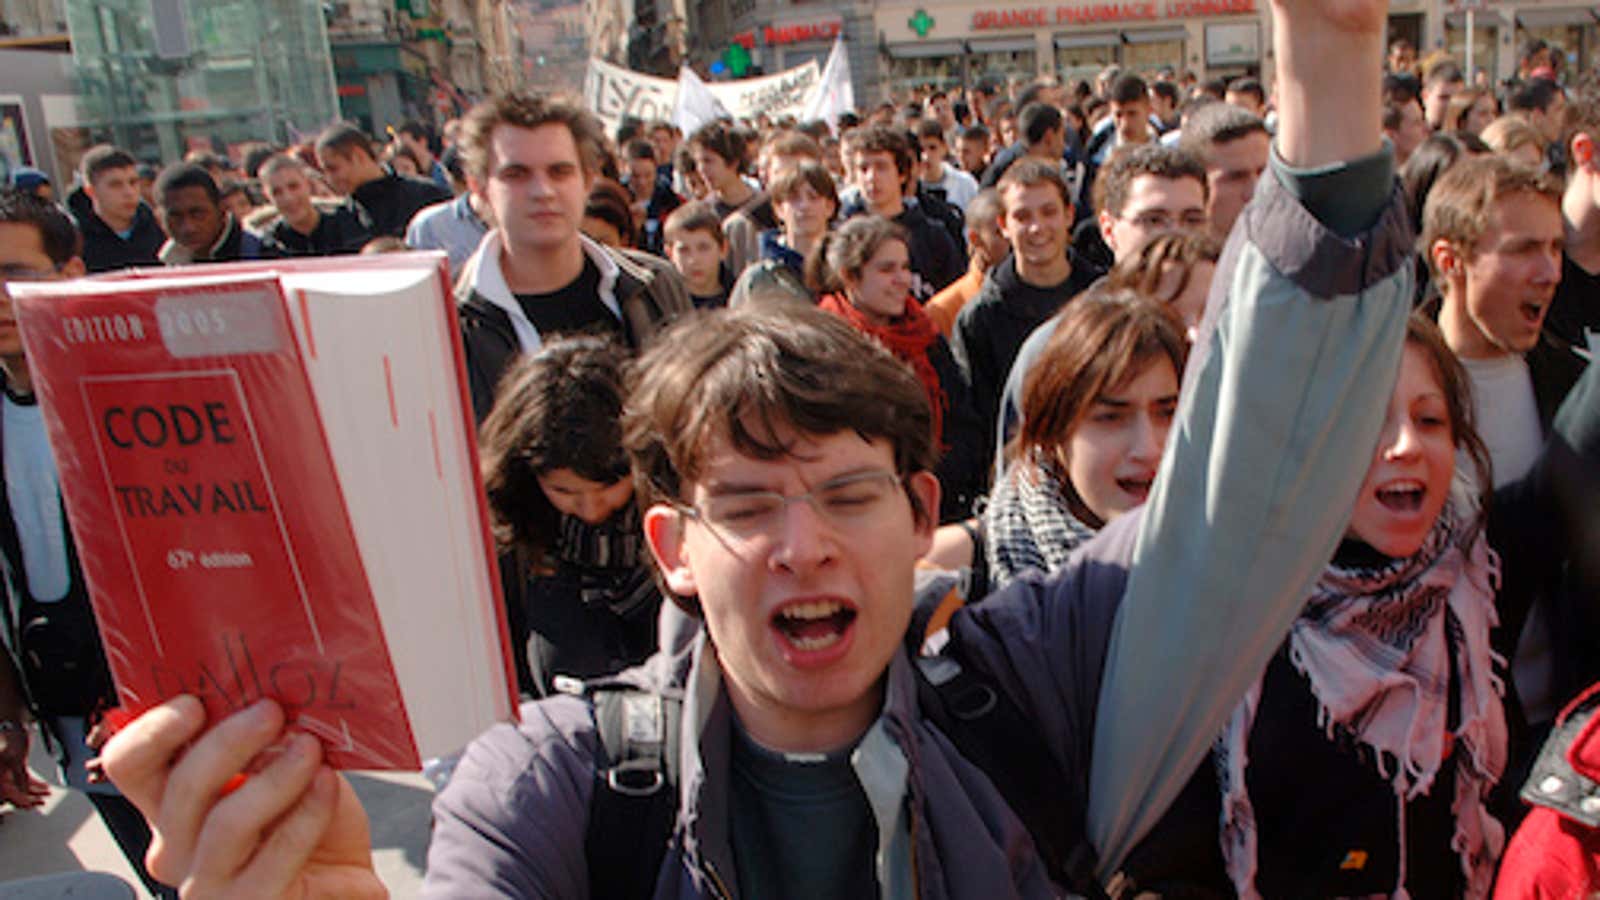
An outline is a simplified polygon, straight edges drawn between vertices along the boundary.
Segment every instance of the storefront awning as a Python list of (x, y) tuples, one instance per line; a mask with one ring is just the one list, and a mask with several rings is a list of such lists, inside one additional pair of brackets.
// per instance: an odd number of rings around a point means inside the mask
[(1008, 52), (1031, 51), (1036, 50), (1036, 42), (1032, 36), (976, 39), (968, 41), (969, 52)]
[(958, 56), (964, 55), (963, 42), (951, 40), (890, 45), (886, 48), (891, 56), (897, 58), (934, 58)]
[(1585, 25), (1594, 24), (1600, 17), (1592, 8), (1569, 8), (1567, 9), (1535, 9), (1519, 10), (1516, 15), (1517, 23), (1522, 28), (1541, 28), (1571, 25)]
[(1123, 31), (1123, 39), (1130, 44), (1138, 44), (1172, 42), (1180, 42), (1187, 39), (1187, 30), (1182, 27), (1174, 27), (1170, 28), (1163, 28)]
[[(1477, 12), (1475, 19), (1475, 28), (1479, 29), (1490, 28), (1497, 28), (1500, 24), (1500, 17), (1492, 10), (1482, 10)], [(1444, 19), (1445, 27), (1450, 30), (1465, 30), (1467, 13), (1463, 12), (1452, 12), (1447, 14)]]
[(1054, 37), (1055, 48), (1064, 49), (1118, 45), (1122, 42), (1121, 34), (1117, 32), (1106, 32), (1087, 34), (1078, 33), (1068, 34), (1059, 34)]

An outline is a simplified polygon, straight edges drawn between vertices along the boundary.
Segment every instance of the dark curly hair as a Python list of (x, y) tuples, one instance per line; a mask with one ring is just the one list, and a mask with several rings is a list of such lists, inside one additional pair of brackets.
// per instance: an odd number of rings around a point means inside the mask
[(636, 239), (636, 230), (627, 190), (615, 181), (604, 177), (595, 179), (585, 203), (584, 217), (594, 218), (611, 225), (616, 229), (625, 248), (634, 247)]
[(609, 485), (629, 476), (628, 460), (622, 445), (621, 417), (624, 395), (625, 351), (609, 340), (592, 336), (556, 340), (518, 362), (501, 380), (494, 405), (480, 430), (483, 475), (496, 538), (503, 550), (522, 549), (536, 559), (550, 547), (558, 514), (537, 481), (539, 475), (567, 468), (586, 480)]

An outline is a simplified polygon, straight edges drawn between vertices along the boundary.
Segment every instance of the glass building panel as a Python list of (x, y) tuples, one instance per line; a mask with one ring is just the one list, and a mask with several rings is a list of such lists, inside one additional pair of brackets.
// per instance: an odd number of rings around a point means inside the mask
[(1101, 70), (1117, 61), (1118, 45), (1109, 43), (1082, 46), (1060, 47), (1056, 49), (1056, 63), (1058, 76), (1069, 84), (1076, 80), (1084, 80), (1092, 84)]
[(890, 78), (891, 90), (899, 92), (907, 91), (926, 85), (943, 88), (961, 85), (961, 57), (950, 56), (943, 57), (892, 58), (890, 66)]
[[(1486, 26), (1484, 19), (1489, 17), (1480, 16), (1475, 24), (1472, 37), (1473, 51), (1472, 68), (1490, 73), (1491, 78), (1498, 68), (1498, 29), (1491, 20)], [(1447, 22), (1446, 43), (1445, 49), (1451, 57), (1464, 65), (1466, 60), (1467, 33), (1464, 26), (1464, 16), (1452, 16)]]
[(1577, 81), (1584, 72), (1591, 71), (1597, 62), (1597, 45), (1600, 41), (1600, 24), (1563, 24), (1540, 27), (1518, 27), (1517, 32), (1517, 47), (1533, 39), (1542, 39), (1552, 48), (1553, 54), (1559, 56), (1564, 76), (1569, 84)]
[(321, 4), (312, 0), (65, 0), (85, 125), (96, 139), (112, 141), (144, 159), (174, 160), (197, 146), (222, 151), (246, 141), (289, 142), (315, 133), (338, 117), (334, 81)]
[(1185, 58), (1185, 42), (1180, 40), (1129, 43), (1123, 48), (1122, 68), (1142, 75), (1152, 73), (1165, 67), (1181, 70)]
[(970, 56), (970, 84), (985, 82), (1006, 83), (1014, 79), (1030, 80), (1037, 75), (1037, 54), (1035, 50), (1021, 50), (1003, 51), (974, 51)]

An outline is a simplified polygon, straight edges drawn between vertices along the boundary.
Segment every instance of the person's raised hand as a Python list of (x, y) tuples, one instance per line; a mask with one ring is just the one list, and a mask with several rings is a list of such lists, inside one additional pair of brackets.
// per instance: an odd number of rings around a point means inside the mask
[(1308, 168), (1355, 160), (1381, 150), (1382, 53), (1388, 6), (1387, 0), (1273, 0), (1274, 21), (1273, 40), (1276, 58), (1278, 127), (1274, 142), (1282, 159), (1292, 166)]
[(1301, 27), (1323, 27), (1358, 33), (1383, 32), (1386, 26), (1389, 4), (1388, 0), (1274, 0), (1273, 4), (1275, 16), (1285, 16)]
[(181, 696), (153, 708), (133, 721), (108, 742), (101, 759), (110, 778), (147, 818), (154, 836), (146, 861), (153, 876), (178, 887), (184, 897), (273, 898), (362, 898), (387, 896), (372, 867), (366, 816), (348, 783), (322, 764), (321, 744), (310, 735), (286, 732), (283, 713), (275, 703), (263, 700), (205, 730), (205, 710), (196, 698)]

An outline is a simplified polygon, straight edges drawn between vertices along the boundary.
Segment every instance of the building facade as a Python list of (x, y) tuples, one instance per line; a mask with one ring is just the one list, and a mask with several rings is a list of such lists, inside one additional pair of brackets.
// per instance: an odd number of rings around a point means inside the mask
[(861, 104), (879, 96), (881, 89), (877, 23), (871, 3), (826, 4), (783, 2), (779, 0), (734, 0), (729, 4), (724, 29), (702, 28), (697, 58), (706, 61), (719, 58), (734, 43), (746, 49), (754, 71), (772, 74), (815, 60), (819, 67), (824, 66), (836, 38), (843, 37), (849, 57), (854, 94)]
[[(885, 92), (902, 92), (926, 84), (943, 87), (1026, 80), (1042, 75), (1088, 79), (1111, 63), (1136, 72), (1169, 67), (1207, 77), (1270, 74), (1270, 5), (1268, 0), (1133, 0), (1129, 2), (1007, 0), (992, 4), (972, 0), (888, 0), (872, 10), (882, 60)], [(1472, 23), (1473, 64), (1498, 81), (1515, 74), (1518, 50), (1529, 38), (1542, 38), (1557, 48), (1565, 61), (1569, 84), (1577, 80), (1576, 73), (1593, 71), (1600, 60), (1600, 5), (1572, 0), (1478, 0)], [(1469, 44), (1464, 0), (1391, 0), (1390, 36), (1411, 39), (1425, 59), (1432, 52), (1448, 53), (1464, 64)]]
[(173, 161), (192, 149), (226, 151), (240, 143), (258, 140), (285, 142), (322, 128), (339, 114), (321, 4), (312, 0), (213, 0), (203, 3), (180, 0), (67, 0), (66, 5), (79, 98), (80, 124), (97, 140), (109, 140), (148, 160)]
[(42, 43), (59, 42), (64, 45), (67, 32), (65, 0), (0, 0), (0, 46), (23, 47), (36, 47)]
[[(1581, 72), (1594, 73), (1600, 65), (1600, 4), (1567, 0), (1480, 0), (1473, 12), (1470, 44), (1473, 70), (1484, 70), (1496, 84), (1515, 75), (1521, 47), (1533, 39), (1545, 40), (1560, 56), (1565, 82), (1575, 85)], [(1469, 42), (1467, 4), (1459, 0), (1392, 0), (1391, 23), (1400, 20), (1408, 30), (1420, 30), (1421, 41), (1413, 34), (1405, 34), (1417, 45), (1424, 59), (1432, 51), (1443, 50), (1465, 66)]]
[(1043, 75), (1090, 80), (1104, 67), (1115, 64), (1137, 73), (1166, 67), (1209, 75), (1259, 74), (1268, 42), (1267, 0), (1147, 0), (1119, 3), (1066, 0), (1053, 3), (1027, 2), (978, 3), (968, 1), (904, 3), (881, 3), (876, 13), (890, 91), (902, 92), (925, 83), (943, 87), (1022, 81)]
[(530, 89), (576, 95), (581, 94), (585, 67), (589, 53), (584, 4), (567, 0), (511, 0), (506, 5), (510, 33), (508, 55), (514, 70), (512, 82)]
[(379, 136), (408, 119), (439, 122), (458, 114), (499, 84), (492, 83), (495, 64), (509, 69), (511, 62), (493, 48), (503, 45), (503, 26), (495, 17), (504, 14), (500, 4), (481, 0), (339, 0), (329, 7), (328, 35), (338, 86), (340, 116)]

